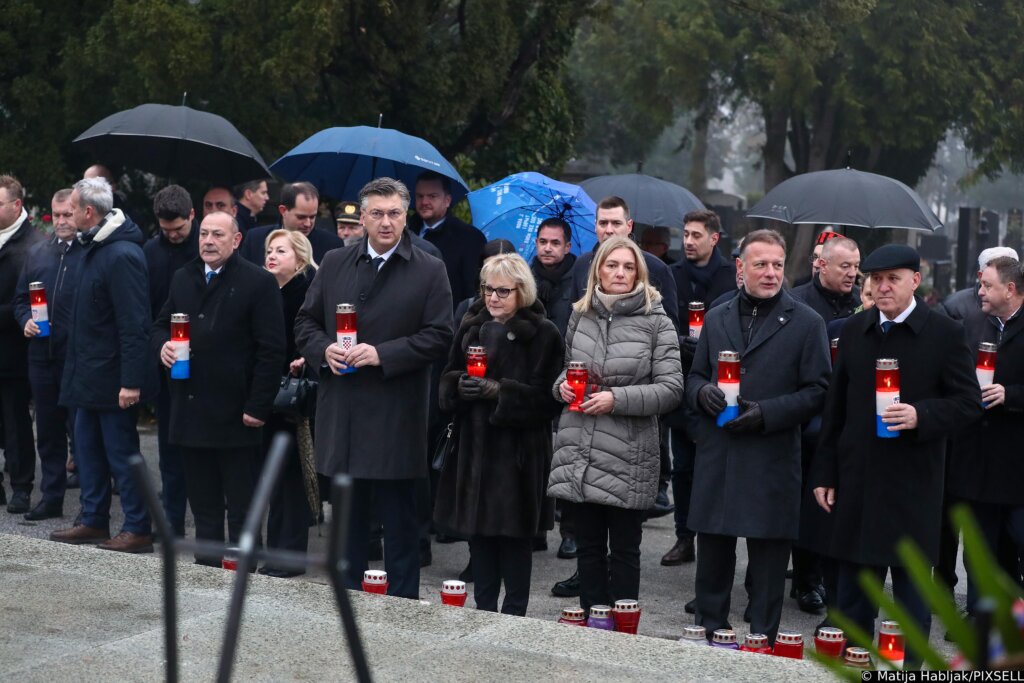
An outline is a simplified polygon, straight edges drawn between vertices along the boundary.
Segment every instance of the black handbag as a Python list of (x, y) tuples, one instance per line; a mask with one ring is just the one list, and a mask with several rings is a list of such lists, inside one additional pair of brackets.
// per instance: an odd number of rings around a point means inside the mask
[(454, 452), (458, 444), (458, 427), (454, 418), (439, 435), (435, 444), (431, 465), (433, 470), (439, 472), (443, 469), (444, 465), (450, 454)]
[(304, 377), (295, 377), (291, 375), (284, 375), (273, 403), (273, 413), (299, 419), (312, 417), (315, 412), (317, 386), (317, 382)]

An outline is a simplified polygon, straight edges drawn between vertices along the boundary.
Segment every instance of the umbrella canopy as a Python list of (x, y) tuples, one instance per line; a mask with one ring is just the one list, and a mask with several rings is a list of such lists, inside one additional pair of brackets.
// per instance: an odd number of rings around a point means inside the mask
[(358, 126), (354, 127), (336, 127), (323, 130), (311, 136), (273, 163), (271, 167), (275, 174), (289, 181), (307, 181), (316, 186), (321, 193), (339, 200), (354, 200), (363, 186), (372, 179), (385, 176), (402, 180), (412, 192), (419, 174), (427, 170), (435, 171), (452, 180), (452, 201), (457, 201), (466, 195), (469, 188), (454, 167), (429, 143), (422, 139), (391, 129)]
[(572, 252), (578, 255), (591, 249), (596, 242), (595, 223), (596, 203), (578, 186), (553, 180), (537, 172), (520, 172), (498, 182), (470, 193), (468, 197), (475, 225), (490, 239), (507, 239), (515, 245), (518, 253), (529, 262), (535, 254), (535, 239), (540, 223), (551, 217), (562, 217), (572, 228)]
[(772, 219), (795, 224), (834, 224), (870, 228), (901, 228), (934, 231), (942, 227), (942, 223), (914, 190), (897, 180), (881, 175), (846, 168), (802, 174), (786, 180), (775, 187), (747, 212), (748, 217)]
[(628, 203), (631, 218), (636, 222), (644, 225), (683, 228), (683, 218), (686, 213), (707, 208), (693, 193), (682, 186), (650, 176), (641, 174), (625, 174), (600, 176), (585, 180), (580, 185), (595, 202), (611, 195), (619, 196)]
[(230, 122), (220, 116), (187, 107), (157, 104), (145, 104), (108, 116), (78, 136), (73, 143), (103, 163), (124, 166), (179, 180), (199, 179), (225, 185), (233, 185), (251, 180), (270, 177), (271, 173), (257, 150)]

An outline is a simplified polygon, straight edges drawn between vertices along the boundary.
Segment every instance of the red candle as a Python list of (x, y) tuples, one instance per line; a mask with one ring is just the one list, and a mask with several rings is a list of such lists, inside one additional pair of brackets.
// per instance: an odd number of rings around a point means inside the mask
[(233, 546), (225, 549), (225, 553), (222, 557), (222, 569), (233, 571), (237, 571), (239, 548)]
[(774, 656), (798, 659), (803, 659), (803, 638), (802, 634), (791, 632), (786, 632), (780, 631), (777, 635), (773, 651)]
[(844, 662), (847, 667), (861, 669), (871, 669), (871, 664), (870, 655), (869, 651), (863, 648), (855, 647), (849, 647), (846, 651)]
[(982, 387), (992, 384), (994, 380), (994, 374), (997, 351), (997, 345), (992, 343), (981, 343), (979, 347), (976, 367), (976, 371), (979, 384)]
[(586, 627), (586, 621), (583, 608), (569, 607), (563, 609), (558, 623), (562, 624)]
[(387, 593), (388, 583), (387, 572), (380, 570), (365, 570), (362, 584), (362, 588), (364, 592), (383, 595)]
[(467, 597), (466, 586), (465, 582), (458, 580), (448, 580), (443, 581), (441, 593), (442, 604), (447, 605), (460, 607), (464, 607)]
[(889, 406), (900, 402), (899, 360), (882, 358), (876, 360), (876, 435), (880, 438), (895, 438), (899, 436), (899, 431), (890, 431), (882, 419), (885, 409)]
[(830, 350), (831, 360), (834, 366), (836, 357), (838, 351), (838, 347), (839, 339), (835, 338), (830, 340)]
[(48, 337), (50, 333), (50, 324), (48, 316), (48, 308), (44, 283), (40, 282), (31, 282), (29, 285), (30, 308), (31, 318), (36, 324), (39, 329), (37, 337)]
[(838, 659), (842, 656), (845, 644), (845, 640), (844, 632), (840, 629), (832, 627), (822, 627), (818, 629), (815, 638), (815, 650), (821, 654)]
[(900, 661), (904, 660), (905, 654), (905, 644), (904, 637), (898, 623), (892, 620), (881, 621), (878, 642), (878, 649), (880, 654), (887, 659), (891, 661)]
[(585, 398), (586, 389), (589, 378), (589, 374), (583, 362), (579, 361), (570, 361), (567, 367), (566, 380), (574, 390), (575, 397), (569, 406), (569, 410), (577, 412), (581, 411), (581, 405)]
[(699, 338), (702, 330), (705, 312), (705, 307), (703, 302), (699, 301), (694, 301), (689, 303), (689, 336), (695, 338)]
[(744, 642), (740, 649), (742, 651), (764, 654), (771, 654), (772, 650), (768, 643), (767, 635), (762, 634), (748, 634), (745, 638)]
[[(336, 312), (336, 326), (337, 344), (344, 350), (351, 350), (357, 343), (357, 323), (355, 306), (351, 304), (343, 303), (337, 305)], [(356, 371), (356, 367), (345, 366), (337, 374), (347, 374)]]
[(182, 313), (175, 313), (171, 315), (170, 330), (170, 343), (175, 353), (175, 360), (170, 369), (170, 377), (175, 380), (188, 379), (190, 375), (190, 328), (189, 315)]
[(636, 600), (626, 599), (621, 600), (617, 600), (612, 610), (612, 615), (614, 623), (615, 631), (636, 635), (641, 614), (641, 610)]
[(740, 383), (741, 369), (739, 352), (726, 350), (719, 352), (717, 368), (717, 386), (725, 394), (726, 402), (726, 407), (718, 416), (716, 423), (719, 427), (739, 416), (738, 398), (740, 391)]
[(466, 351), (467, 374), (472, 377), (485, 377), (487, 366), (487, 355), (483, 346), (469, 346)]

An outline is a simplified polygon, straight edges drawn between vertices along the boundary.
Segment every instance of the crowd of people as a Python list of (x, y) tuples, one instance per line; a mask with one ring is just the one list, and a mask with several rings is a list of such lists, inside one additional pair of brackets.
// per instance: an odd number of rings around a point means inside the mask
[[(527, 613), (533, 553), (559, 517), (559, 556), (577, 559), (577, 572), (551, 589), (588, 607), (641, 597), (640, 549), (644, 520), (672, 511), (677, 540), (660, 560), (665, 566), (696, 562), (696, 596), (685, 607), (709, 633), (728, 625), (738, 538), (748, 551), (746, 620), (772, 643), (778, 631), (791, 558), (793, 598), (808, 613), (838, 608), (871, 634), (877, 612), (856, 581), (861, 568), (892, 577), (894, 594), (924, 628), (931, 617), (894, 548), (900, 537), (911, 537), (952, 589), (958, 539), (944, 519), (953, 502), (968, 501), (1003, 565), (1019, 580), (1024, 534), (1024, 466), (1014, 454), (1024, 428), (1021, 316), (1024, 277), (1016, 252), (1000, 247), (981, 253), (977, 284), (932, 310), (917, 295), (921, 257), (908, 245), (886, 244), (862, 259), (857, 242), (829, 230), (818, 235), (810, 280), (785, 287), (786, 242), (770, 228), (747, 233), (733, 254), (721, 253), (719, 216), (704, 209), (684, 216), (683, 259), (669, 260), (667, 230), (648, 229), (637, 246), (628, 203), (613, 195), (597, 203), (594, 249), (574, 256), (570, 224), (555, 216), (540, 223), (532, 262), (452, 215), (449, 179), (426, 171), (411, 193), (401, 181), (378, 177), (336, 208), (337, 233), (315, 226), (321, 202), (316, 187), (303, 181), (282, 186), (275, 225), (258, 225), (269, 198), (266, 180), (206, 192), (198, 219), (189, 192), (173, 184), (156, 193), (152, 206), (159, 232), (150, 239), (121, 208), (102, 171), (52, 195), (52, 234), (34, 228), (23, 206), (24, 190), (16, 178), (0, 175), (0, 415), (11, 498), (0, 485), (0, 503), (29, 520), (63, 517), (66, 489), (80, 486), (81, 515), (50, 539), (125, 552), (152, 552), (152, 524), (126, 464), (139, 449), (139, 403), (155, 405), (163, 506), (176, 534), (184, 535), (188, 507), (199, 539), (237, 541), (270, 438), (282, 429), (296, 437), (266, 521), (267, 546), (304, 552), (321, 504), (309, 496), (310, 465), (323, 477), (345, 472), (354, 478), (347, 583), (357, 588), (369, 561), (384, 559), (391, 595), (417, 598), (420, 567), (429, 563), (431, 542), (468, 541), (477, 607), (511, 614)], [(289, 377), (317, 383), (315, 410), (298, 414), (275, 401)], [(899, 393), (876, 399), (876, 362), (894, 359)], [(983, 342), (997, 353), (992, 380), (980, 380), (972, 368)], [(112, 486), (118, 490), (125, 521), (116, 536), (109, 533)], [(687, 327), (691, 307), (707, 311), (701, 328)], [(32, 505), (37, 448), (41, 465), (40, 498)], [(358, 324), (342, 333), (336, 320), (353, 311)], [(267, 565), (260, 573), (287, 578), (297, 572)], [(467, 357), (485, 357), (482, 371), (468, 373)], [(976, 582), (968, 575), (968, 607), (977, 602)], [(187, 351), (174, 325), (188, 321)], [(195, 561), (219, 567), (220, 556), (199, 555)]]

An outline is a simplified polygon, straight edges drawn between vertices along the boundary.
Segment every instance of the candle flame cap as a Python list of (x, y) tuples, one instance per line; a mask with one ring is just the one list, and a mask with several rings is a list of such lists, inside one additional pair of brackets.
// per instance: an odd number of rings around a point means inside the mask
[(336, 313), (355, 313), (355, 307), (353, 304), (345, 303), (337, 304)]
[(172, 313), (170, 320), (173, 323), (185, 323), (189, 322), (189, 315), (184, 313)]
[(792, 645), (803, 645), (803, 635), (796, 632), (791, 632), (779, 631), (776, 638), (776, 644), (780, 643)]
[(700, 640), (706, 639), (706, 632), (705, 627), (697, 625), (693, 625), (684, 627), (683, 636), (684, 639)]
[(562, 618), (570, 620), (584, 620), (584, 611), (582, 608), (574, 607), (570, 607), (562, 609)]
[(688, 303), (689, 310), (694, 311), (704, 310), (706, 305), (701, 301), (692, 301)]
[(996, 353), (998, 348), (997, 344), (993, 343), (984, 342), (979, 345), (979, 351), (989, 353)]
[(902, 631), (898, 623), (894, 620), (885, 620), (880, 623), (879, 634), (896, 635), (902, 635)]
[(585, 363), (582, 361), (569, 361), (568, 366), (567, 364), (567, 369), (572, 370), (581, 370), (585, 369)]
[(624, 599), (615, 601), (614, 609), (615, 611), (624, 612), (632, 612), (639, 611), (640, 607), (636, 600), (628, 599)]
[(482, 346), (476, 345), (472, 345), (467, 347), (466, 352), (468, 354), (482, 354), (486, 353), (485, 348)]
[(442, 584), (442, 592), (450, 594), (466, 594), (466, 586), (465, 582), (458, 580), (445, 580)]
[(595, 605), (590, 607), (589, 615), (593, 618), (606, 618), (610, 616), (611, 607), (604, 605)]
[(382, 570), (366, 570), (364, 573), (364, 579), (367, 583), (376, 584), (383, 584), (387, 583), (387, 573)]
[(836, 642), (844, 640), (844, 633), (841, 629), (833, 627), (820, 627), (817, 632), (817, 638), (818, 638), (824, 641), (834, 641)]
[(758, 634), (752, 633), (745, 636), (745, 644), (750, 647), (766, 647), (768, 640), (766, 634)]
[(712, 638), (714, 642), (723, 643), (736, 643), (736, 633), (731, 629), (718, 629), (714, 631)]
[(867, 649), (858, 647), (847, 647), (845, 657), (846, 661), (853, 663), (861, 664), (870, 663), (870, 654)]
[(881, 358), (876, 360), (876, 370), (895, 370), (899, 369), (899, 363), (897, 359), (887, 358)]
[(839, 339), (838, 337), (830, 340), (830, 346), (833, 348), (837, 348), (839, 343)]
[(740, 356), (738, 352), (729, 350), (723, 350), (718, 353), (718, 362), (739, 362)]
[(39, 290), (45, 288), (44, 282), (30, 282), (28, 286), (30, 290)]

